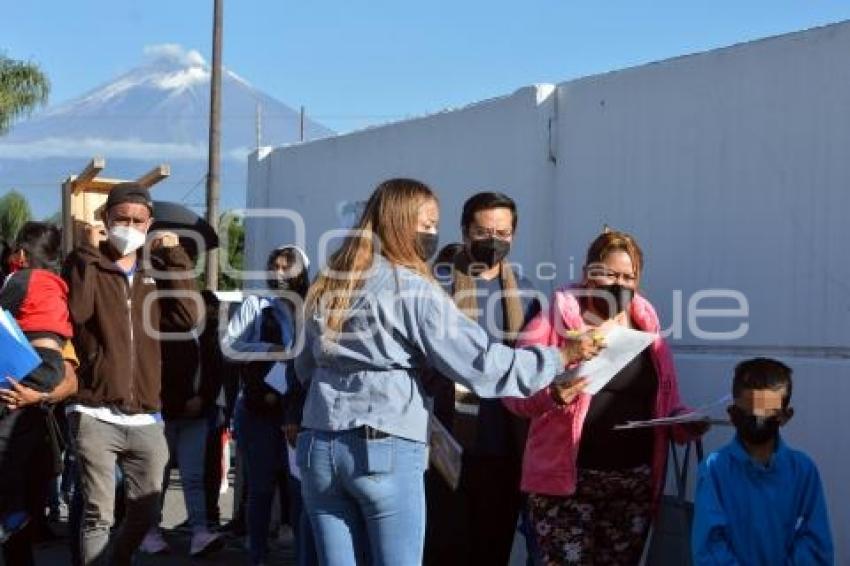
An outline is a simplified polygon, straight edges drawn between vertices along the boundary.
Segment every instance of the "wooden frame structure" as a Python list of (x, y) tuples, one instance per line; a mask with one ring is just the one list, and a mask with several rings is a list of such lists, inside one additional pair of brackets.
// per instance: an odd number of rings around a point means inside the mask
[(134, 181), (147, 189), (170, 175), (170, 165), (161, 164), (134, 180), (98, 177), (107, 164), (104, 157), (94, 157), (78, 175), (69, 176), (62, 184), (62, 231), (63, 251), (68, 254), (79, 241), (86, 224), (95, 224), (101, 220), (100, 215), (110, 190), (117, 184)]

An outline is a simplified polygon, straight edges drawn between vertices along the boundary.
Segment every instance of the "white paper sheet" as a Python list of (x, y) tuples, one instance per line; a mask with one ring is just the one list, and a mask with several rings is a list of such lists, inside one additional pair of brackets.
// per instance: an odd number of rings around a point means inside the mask
[(641, 421), (631, 421), (614, 427), (615, 430), (641, 428), (698, 422), (705, 422), (714, 425), (732, 425), (728, 419), (711, 417), (711, 413), (721, 407), (728, 405), (731, 400), (731, 395), (725, 395), (709, 403), (703, 405), (689, 412), (673, 416), (652, 419)]
[(592, 395), (597, 393), (621, 370), (655, 340), (656, 335), (619, 326), (614, 326), (605, 334), (606, 347), (602, 349), (596, 357), (580, 365), (576, 374), (589, 380), (583, 392)]
[(441, 422), (432, 414), (429, 419), (429, 445), (430, 449), (429, 458), (430, 462), (454, 491), (459, 487), (462, 463), (462, 447)]
[(264, 379), (265, 383), (277, 391), (282, 395), (286, 394), (288, 390), (288, 385), (286, 377), (285, 367), (283, 363), (277, 362), (272, 367)]
[(731, 426), (730, 420), (712, 418), (708, 416), (691, 413), (688, 414), (675, 417), (662, 418), (643, 421), (631, 421), (625, 424), (614, 426), (613, 430), (622, 430), (663, 426), (669, 426), (677, 424), (700, 422), (704, 422), (714, 425)]
[(296, 450), (287, 443), (286, 447), (287, 451), (288, 460), (290, 475), (299, 481), (301, 481), (301, 474), (296, 462)]

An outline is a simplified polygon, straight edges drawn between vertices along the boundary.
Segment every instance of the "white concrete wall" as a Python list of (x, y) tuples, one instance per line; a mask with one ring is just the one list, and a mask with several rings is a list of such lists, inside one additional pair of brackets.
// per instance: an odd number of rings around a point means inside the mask
[[(755, 355), (778, 356), (795, 369), (795, 418), (786, 430), (789, 441), (816, 458), (825, 481), (841, 564), (850, 564), (850, 459), (850, 417), (845, 408), (850, 385), (850, 273), (847, 248), (850, 213), (850, 111), (850, 69), (845, 60), (850, 48), (850, 25), (843, 24), (562, 84), (558, 90), (558, 139), (555, 211), (570, 218), (562, 224), (556, 258), (561, 265), (572, 255), (580, 256), (603, 222), (633, 232), (646, 250), (647, 268), (644, 286), (668, 326), (673, 318), (673, 290), (681, 290), (685, 302), (701, 289), (726, 288), (742, 291), (749, 303), (749, 332), (738, 340), (721, 342), (697, 339), (684, 321), (683, 337), (674, 341), (684, 397), (694, 403), (715, 398), (729, 389), (731, 370), (739, 359)], [(733, 330), (741, 320), (701, 321), (702, 329)], [(710, 448), (729, 439), (730, 431), (717, 431), (708, 439)], [(733, 305), (728, 301), (714, 303), (716, 307)]]
[[(644, 286), (668, 327), (678, 316), (683, 332), (673, 340), (685, 399), (697, 405), (728, 391), (733, 364), (746, 356), (777, 356), (795, 368), (795, 418), (786, 431), (789, 442), (811, 454), (819, 464), (827, 492), (840, 564), (850, 564), (850, 433), (850, 412), (844, 410), (850, 391), (850, 264), (846, 250), (850, 191), (850, 64), (850, 22), (575, 81), (552, 87), (522, 89), (515, 94), (455, 111), (279, 150), (250, 164), (248, 205), (296, 207), (307, 219), (307, 240), (312, 255), (320, 232), (339, 225), (333, 206), (340, 200), (365, 199), (376, 182), (393, 175), (414, 176), (434, 186), (442, 199), (442, 242), (457, 238), (461, 203), (478, 189), (499, 189), (516, 197), (522, 214), (514, 257), (532, 271), (539, 262), (556, 261), (559, 281), (565, 281), (581, 267), (586, 246), (605, 223), (635, 233), (648, 257)], [(722, 342), (699, 338), (688, 325), (688, 301), (698, 290), (734, 289), (746, 296), (750, 313), (746, 319), (700, 320), (702, 330), (732, 330), (745, 320), (750, 326), (743, 338)], [(260, 263), (271, 243), (291, 238), (280, 223), (264, 222), (249, 229), (248, 244), (254, 266)], [(722, 429), (709, 433), (709, 448), (729, 439), (731, 431)], [(681, 318), (673, 305), (676, 290), (684, 301)], [(729, 300), (702, 304), (709, 307), (734, 307)]]
[[(319, 237), (327, 230), (341, 227), (336, 208), (340, 202), (365, 200), (380, 181), (396, 176), (414, 177), (427, 183), (437, 192), (441, 202), (441, 245), (460, 239), (460, 213), (464, 200), (479, 190), (503, 191), (515, 197), (520, 210), (516, 254), (526, 262), (535, 262), (552, 257), (551, 189), (555, 168), (549, 158), (548, 123), (553, 111), (553, 86), (523, 88), (512, 95), (483, 102), (455, 111), (306, 144), (277, 149), (263, 159), (250, 156), (248, 207), (286, 207), (298, 210), (305, 218), (309, 254), (316, 257)], [(293, 238), (283, 222), (264, 222), (248, 230), (249, 264), (261, 266), (270, 244)]]

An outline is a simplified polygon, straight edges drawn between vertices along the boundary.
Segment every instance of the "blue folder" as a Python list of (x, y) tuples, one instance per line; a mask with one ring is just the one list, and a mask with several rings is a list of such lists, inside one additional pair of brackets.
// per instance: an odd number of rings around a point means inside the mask
[(20, 381), (41, 364), (41, 359), (27, 339), (12, 315), (3, 308), (0, 312), (0, 387), (9, 387), (9, 383), (6, 377), (10, 376)]

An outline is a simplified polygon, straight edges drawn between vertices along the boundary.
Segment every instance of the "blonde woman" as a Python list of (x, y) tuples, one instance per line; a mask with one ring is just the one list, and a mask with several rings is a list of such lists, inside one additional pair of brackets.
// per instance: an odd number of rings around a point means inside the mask
[(517, 350), (491, 341), (481, 327), (463, 315), (432, 278), (426, 261), (436, 252), (439, 205), (434, 193), (423, 183), (409, 179), (393, 179), (380, 184), (370, 198), (354, 233), (345, 241), (311, 289), (307, 299), (306, 347), (296, 360), (297, 376), (309, 385), (301, 432), (297, 445), (297, 462), (301, 471), (303, 496), (316, 540), (320, 563), (336, 566), (363, 563), (398, 566), (418, 566), (422, 562), (425, 516), (423, 473), (427, 463), (427, 431), (428, 415), (419, 374), (428, 365), (483, 397), (528, 396), (545, 387), (572, 362), (592, 357), (599, 348), (588, 336), (569, 342), (562, 348), (536, 346)]

